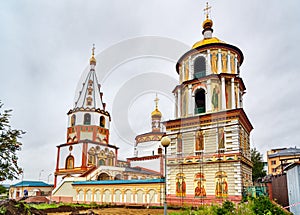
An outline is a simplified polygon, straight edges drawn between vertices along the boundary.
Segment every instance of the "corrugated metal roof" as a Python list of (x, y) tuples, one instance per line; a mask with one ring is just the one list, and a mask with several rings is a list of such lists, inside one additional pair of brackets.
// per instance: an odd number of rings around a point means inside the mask
[(164, 179), (142, 179), (140, 180), (110, 180), (92, 181), (77, 181), (72, 183), (72, 185), (103, 185), (108, 184), (106, 185), (115, 184), (139, 184), (156, 183), (163, 183), (164, 181)]
[(286, 148), (288, 149), (284, 149), (277, 152), (273, 154), (268, 155), (269, 158), (272, 158), (282, 156), (291, 156), (300, 155), (300, 149), (298, 148)]
[(11, 186), (14, 187), (49, 187), (54, 186), (49, 184), (48, 184), (42, 181), (22, 181), (18, 183), (17, 183)]

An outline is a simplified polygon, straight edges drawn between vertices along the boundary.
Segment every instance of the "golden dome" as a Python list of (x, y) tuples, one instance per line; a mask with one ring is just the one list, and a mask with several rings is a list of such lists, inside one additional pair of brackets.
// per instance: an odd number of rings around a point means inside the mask
[(90, 64), (96, 64), (96, 60), (93, 54), (92, 57), (90, 59)]
[(95, 65), (96, 64), (96, 60), (94, 56), (95, 46), (93, 43), (92, 53), (92, 57), (90, 59), (90, 65), (94, 64)]
[(213, 25), (213, 21), (211, 19), (207, 19), (203, 22), (202, 27), (205, 29), (207, 29), (212, 27)]
[(195, 43), (192, 47), (193, 49), (207, 44), (216, 43), (221, 43), (225, 44), (225, 42), (215, 37), (211, 37), (213, 38), (206, 38)]
[(156, 108), (155, 109), (151, 114), (152, 117), (160, 117), (161, 119), (162, 114), (161, 113), (158, 109), (158, 102), (159, 100), (156, 93), (156, 97), (155, 100), (154, 100), (156, 104)]
[(156, 108), (151, 114), (152, 117), (161, 117), (162, 115), (160, 111)]

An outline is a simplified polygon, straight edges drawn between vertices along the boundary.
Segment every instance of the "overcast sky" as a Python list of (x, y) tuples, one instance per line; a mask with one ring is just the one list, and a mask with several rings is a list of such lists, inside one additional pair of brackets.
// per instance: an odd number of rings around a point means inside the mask
[[(0, 0), (0, 70), (1, 74), (0, 97), (5, 109), (13, 109), (12, 126), (27, 132), (22, 139), (23, 147), (19, 155), (19, 164), (25, 169), (24, 179), (40, 179), (52, 182), (56, 158), (56, 146), (66, 141), (67, 111), (72, 108), (77, 85), (82, 75), (87, 71), (92, 44), (96, 44), (97, 65), (96, 69), (102, 83), (102, 89), (107, 107), (112, 116), (111, 133), (111, 143), (120, 147), (120, 159), (133, 156), (133, 146), (135, 134), (150, 131), (150, 114), (154, 107), (155, 91), (160, 96), (160, 109), (165, 120), (172, 118), (174, 109), (172, 96), (170, 91), (175, 87), (177, 76), (175, 69), (176, 58), (185, 53), (184, 49), (189, 47), (202, 38), (202, 28), (204, 1), (184, 0), (122, 0), (74, 1), (68, 0), (34, 1)], [(262, 153), (271, 148), (300, 146), (300, 113), (299, 109), (300, 49), (300, 2), (296, 0), (282, 1), (276, 0), (262, 1), (258, 0), (250, 1), (229, 0), (225, 1), (208, 1), (212, 8), (211, 14), (214, 24), (214, 36), (241, 49), (245, 58), (240, 72), (247, 89), (244, 98), (244, 109), (254, 127), (251, 136), (251, 146), (259, 149)], [(137, 85), (144, 80), (156, 81), (167, 80), (168, 85), (154, 84), (151, 90), (147, 84)], [(108, 71), (100, 71), (106, 62), (113, 64)], [(116, 120), (123, 112), (126, 117), (126, 123)], [(164, 53), (165, 46), (158, 43), (169, 44), (168, 52)], [(107, 59), (115, 59), (126, 56), (116, 63)], [(121, 96), (125, 92), (131, 92), (130, 97)], [(158, 52), (153, 54), (148, 44)], [(130, 53), (131, 46), (135, 48), (134, 53)]]

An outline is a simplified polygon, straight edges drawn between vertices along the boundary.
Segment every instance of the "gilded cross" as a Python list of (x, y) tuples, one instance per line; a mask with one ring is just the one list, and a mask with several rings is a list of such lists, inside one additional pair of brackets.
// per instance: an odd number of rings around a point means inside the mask
[(155, 101), (156, 105), (156, 110), (158, 107), (158, 102), (159, 100), (156, 92), (156, 97), (154, 101)]
[(93, 56), (94, 54), (95, 48), (95, 44), (93, 44), (92, 53)]
[(210, 18), (209, 17), (209, 12), (211, 11), (209, 11), (211, 8), (212, 7), (208, 5), (208, 2), (206, 2), (206, 9), (205, 7), (204, 11), (206, 14), (206, 19)]

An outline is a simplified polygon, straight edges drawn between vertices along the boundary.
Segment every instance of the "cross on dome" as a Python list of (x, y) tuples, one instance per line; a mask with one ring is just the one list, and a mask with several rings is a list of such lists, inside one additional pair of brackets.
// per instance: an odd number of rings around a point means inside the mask
[(208, 5), (208, 2), (206, 2), (206, 8), (203, 10), (206, 14), (206, 19), (210, 18), (209, 17), (209, 13), (210, 13), (211, 6)]
[(155, 101), (156, 107), (156, 109), (158, 109), (158, 105), (159, 99), (157, 95), (157, 94), (156, 92), (156, 97), (154, 101)]
[(95, 46), (95, 44), (93, 44), (92, 53), (92, 57), (90, 59), (90, 65), (96, 65), (96, 60), (94, 56)]

